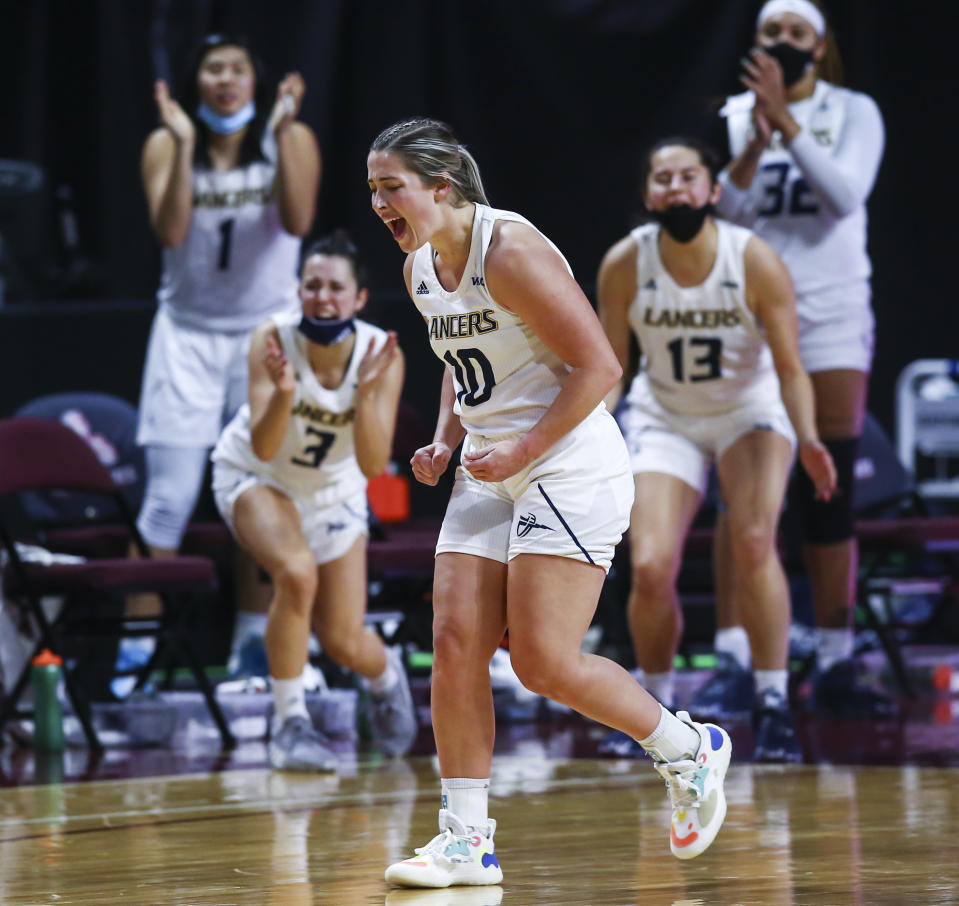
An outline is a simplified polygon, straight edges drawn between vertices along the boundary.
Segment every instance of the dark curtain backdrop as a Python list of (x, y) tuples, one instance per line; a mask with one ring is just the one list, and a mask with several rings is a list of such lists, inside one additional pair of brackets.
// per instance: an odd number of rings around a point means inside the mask
[[(721, 98), (737, 89), (738, 60), (750, 44), (758, 3), (727, 0), (434, 0), (383, 2), (375, 0), (6, 0), (0, 38), (5, 90), (0, 98), (0, 157), (42, 164), (51, 195), (61, 186), (72, 191), (83, 265), (72, 278), (40, 286), (35, 295), (105, 300), (151, 298), (158, 278), (158, 251), (148, 225), (138, 167), (142, 142), (157, 120), (151, 92), (155, 76), (177, 76), (194, 41), (208, 30), (238, 31), (253, 37), (274, 80), (297, 68), (309, 84), (302, 118), (316, 130), (324, 152), (324, 171), (316, 233), (344, 225), (370, 257), (379, 323), (398, 326), (408, 351), (414, 396), (437, 374), (409, 303), (399, 297), (401, 254), (369, 210), (365, 178), (365, 151), (376, 132), (397, 119), (423, 113), (448, 120), (479, 160), (492, 204), (522, 212), (560, 245), (590, 294), (602, 253), (633, 224), (637, 208), (637, 164), (642, 148), (667, 132), (702, 131)], [(870, 406), (890, 428), (894, 377), (912, 358), (956, 355), (952, 266), (946, 246), (954, 238), (955, 160), (944, 125), (953, 115), (955, 84), (936, 3), (878, 3), (873, 0), (831, 0), (825, 3), (838, 35), (848, 84), (875, 97), (885, 115), (888, 147), (870, 207), (878, 349)]]

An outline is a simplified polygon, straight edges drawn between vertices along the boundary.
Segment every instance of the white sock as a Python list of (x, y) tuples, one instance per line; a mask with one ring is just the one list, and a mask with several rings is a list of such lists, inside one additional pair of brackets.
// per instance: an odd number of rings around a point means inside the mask
[(851, 658), (853, 652), (854, 642), (853, 630), (849, 628), (832, 629), (816, 627), (816, 638), (817, 663), (820, 670), (825, 671), (839, 661)]
[(769, 670), (757, 670), (753, 671), (756, 694), (759, 698), (765, 691), (774, 691), (786, 701), (788, 695), (788, 673), (787, 669)]
[(231, 646), (231, 650), (237, 650), (244, 640), (251, 635), (263, 637), (266, 631), (267, 617), (266, 613), (259, 613), (243, 611), (237, 611), (235, 618)]
[(456, 815), (468, 828), (485, 830), (488, 826), (488, 800), (489, 778), (441, 778), (442, 807)]
[(304, 717), (309, 719), (309, 715), (306, 705), (302, 675), (294, 678), (282, 680), (274, 678), (272, 682), (274, 699), (274, 728), (278, 729), (290, 717)]
[(660, 762), (673, 762), (694, 757), (698, 752), (701, 740), (698, 732), (675, 716), (662, 706), (660, 720), (654, 732), (644, 739), (637, 740), (653, 759)]
[(386, 662), (386, 666), (383, 672), (378, 677), (370, 678), (363, 678), (364, 683), (369, 692), (375, 695), (382, 695), (391, 689), (400, 679), (398, 672), (391, 657), (387, 653)]
[(729, 655), (745, 670), (750, 669), (751, 661), (751, 650), (748, 635), (742, 626), (731, 626), (733, 627), (718, 628), (715, 633), (714, 640), (714, 649), (717, 654), (724, 653)]
[(667, 708), (672, 708), (674, 700), (675, 674), (673, 670), (659, 673), (643, 672), (643, 676), (640, 682), (659, 702)]

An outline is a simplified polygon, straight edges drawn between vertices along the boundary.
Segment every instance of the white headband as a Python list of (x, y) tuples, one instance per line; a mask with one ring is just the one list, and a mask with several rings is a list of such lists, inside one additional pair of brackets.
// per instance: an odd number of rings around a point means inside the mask
[(804, 19), (810, 23), (819, 37), (823, 37), (826, 29), (825, 19), (821, 11), (809, 0), (768, 0), (761, 9), (757, 18), (756, 24), (757, 30), (770, 17), (787, 12), (792, 13)]

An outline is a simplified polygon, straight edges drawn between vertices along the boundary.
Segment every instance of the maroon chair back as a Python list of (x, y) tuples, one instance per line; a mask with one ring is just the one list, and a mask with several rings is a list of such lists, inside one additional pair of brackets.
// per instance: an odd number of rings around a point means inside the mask
[(0, 494), (9, 494), (27, 490), (56, 489), (115, 493), (117, 488), (108, 470), (99, 460), (88, 443), (68, 427), (52, 420), (24, 417), (16, 417), (0, 420)]

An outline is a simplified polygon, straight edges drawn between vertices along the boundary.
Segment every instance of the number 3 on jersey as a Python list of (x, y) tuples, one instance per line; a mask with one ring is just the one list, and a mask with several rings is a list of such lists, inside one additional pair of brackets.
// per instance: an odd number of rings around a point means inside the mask
[(302, 451), (305, 458), (293, 457), (290, 462), (297, 465), (312, 468), (318, 468), (326, 457), (332, 444), (337, 436), (333, 433), (321, 431), (308, 426), (305, 431), (309, 435), (317, 435), (318, 443), (307, 445)]
[(492, 366), (488, 359), (478, 348), (461, 348), (456, 351), (456, 359), (448, 349), (442, 358), (453, 368), (456, 382), (462, 389), (457, 392), (457, 400), (461, 405), (476, 406), (488, 401), (491, 397), (495, 382)]

